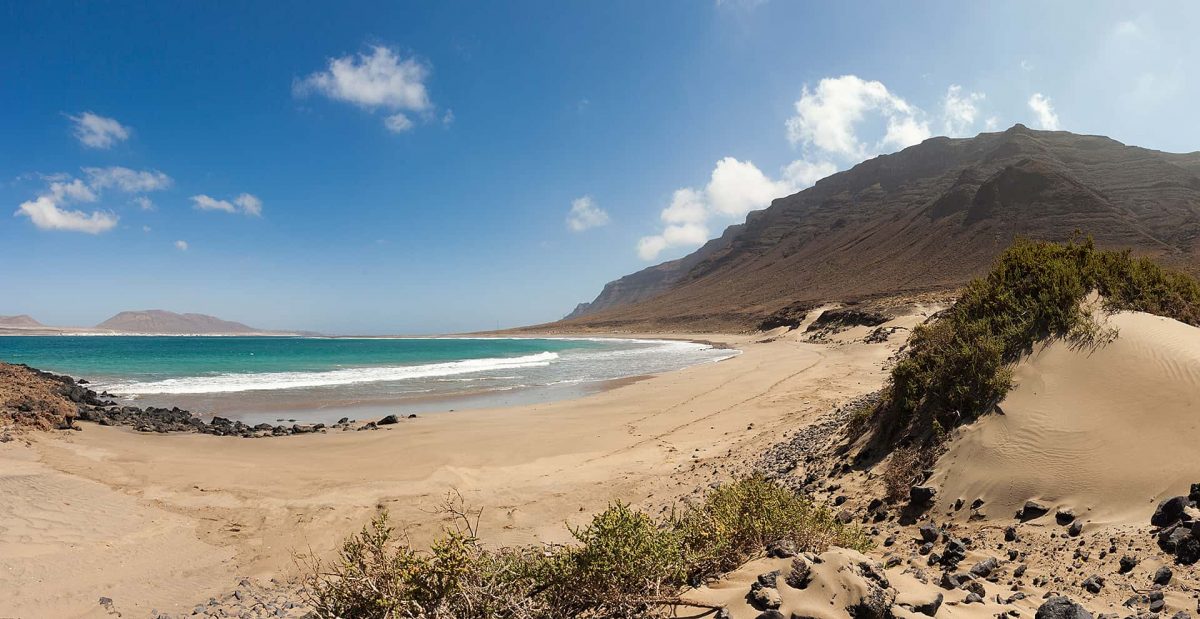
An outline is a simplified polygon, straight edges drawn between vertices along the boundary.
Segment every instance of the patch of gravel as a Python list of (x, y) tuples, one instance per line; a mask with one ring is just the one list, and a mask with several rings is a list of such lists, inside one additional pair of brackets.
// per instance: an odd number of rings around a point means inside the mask
[[(302, 603), (302, 587), (298, 581), (281, 581), (273, 578), (268, 582), (261, 582), (248, 578), (242, 578), (235, 589), (219, 597), (214, 597), (196, 604), (191, 609), (184, 612), (162, 612), (152, 609), (150, 619), (219, 618), (260, 619), (316, 619), (318, 615)], [(116, 612), (120, 601), (101, 597), (101, 605), (111, 613)]]
[(764, 453), (757, 464), (757, 468), (769, 476), (782, 479), (796, 477), (791, 474), (802, 468), (810, 470), (825, 460), (833, 444), (832, 439), (850, 420), (856, 412), (868, 407), (875, 407), (882, 399), (882, 391), (876, 391), (850, 400), (840, 405), (811, 424), (799, 429), (786, 440), (774, 445)]

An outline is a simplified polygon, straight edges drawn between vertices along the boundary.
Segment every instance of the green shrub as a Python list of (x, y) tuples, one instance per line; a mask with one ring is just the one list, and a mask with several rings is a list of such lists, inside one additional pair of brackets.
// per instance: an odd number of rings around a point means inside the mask
[(699, 507), (689, 509), (674, 519), (682, 535), (690, 579), (694, 581), (730, 570), (759, 553), (769, 543), (790, 540), (799, 550), (820, 552), (834, 545), (865, 551), (871, 543), (860, 529), (839, 523), (829, 511), (761, 476), (752, 476), (711, 490)]
[(657, 522), (649, 515), (632, 509), (626, 504), (618, 502), (593, 518), (588, 526), (571, 530), (579, 545), (562, 548), (551, 560), (551, 567), (544, 580), (549, 585), (546, 590), (550, 606), (561, 616), (630, 617), (645, 616), (648, 603), (675, 595), (684, 581), (685, 568), (679, 532), (668, 523)]
[(323, 618), (544, 619), (567, 617), (602, 619), (666, 616), (671, 606), (701, 606), (679, 599), (689, 583), (723, 573), (762, 553), (766, 543), (789, 540), (800, 550), (821, 551), (834, 544), (865, 551), (871, 544), (859, 527), (838, 523), (832, 514), (763, 477), (751, 477), (711, 490), (701, 503), (660, 520), (617, 501), (583, 527), (570, 530), (576, 543), (564, 546), (485, 549), (475, 537), (475, 526), (460, 508), (453, 512), (460, 523), (434, 542), (429, 551), (417, 551), (395, 539), (385, 512), (345, 542), (335, 561), (328, 564), (309, 558), (305, 563), (307, 600)]

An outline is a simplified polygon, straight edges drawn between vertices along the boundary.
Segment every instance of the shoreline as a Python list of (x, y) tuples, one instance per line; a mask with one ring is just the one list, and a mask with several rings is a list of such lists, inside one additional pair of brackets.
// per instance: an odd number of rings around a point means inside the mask
[[(295, 371), (267, 368), (213, 376), (215, 380), (238, 378), (242, 388), (226, 392), (219, 384), (211, 390), (203, 390), (208, 379), (202, 374), (173, 377), (190, 382), (199, 381), (199, 390), (181, 393), (157, 392), (138, 374), (89, 373), (87, 369), (38, 363), (36, 356), (19, 356), (13, 360), (28, 361), (57, 374), (74, 376), (119, 407), (183, 409), (206, 421), (218, 416), (253, 424), (273, 421), (308, 424), (330, 424), (343, 417), (372, 419), (392, 415), (425, 414), (532, 405), (575, 399), (608, 390), (630, 379), (636, 380), (700, 364), (722, 361), (742, 353), (725, 342), (700, 341), (696, 338), (524, 336), (520, 337), (432, 336), (425, 338), (386, 336), (387, 340), (531, 340), (629, 343), (631, 350), (663, 344), (665, 355), (648, 357), (662, 361), (639, 362), (628, 367), (606, 360), (588, 371), (569, 355), (562, 370), (537, 370), (526, 376), (490, 376), (497, 372), (466, 370), (438, 378), (441, 374), (403, 378), (407, 370), (454, 365), (460, 361), (403, 362), (399, 365), (342, 366), (301, 371), (313, 382), (296, 386), (276, 382), (275, 376), (291, 376)], [(398, 377), (366, 376), (356, 382), (323, 382), (327, 373), (392, 371), (398, 372)], [(673, 350), (671, 346), (681, 343), (696, 345), (695, 356)], [(479, 359), (483, 361), (505, 361), (505, 357)], [(625, 348), (614, 348), (619, 358)], [(151, 391), (138, 393), (143, 385)], [(298, 339), (329, 339), (306, 336)], [(476, 360), (467, 356), (464, 363)]]
[[(618, 498), (657, 512), (687, 499), (712, 483), (746, 471), (754, 457), (843, 400), (877, 389), (884, 379), (883, 364), (901, 343), (865, 344), (862, 329), (850, 329), (842, 342), (806, 343), (799, 332), (764, 343), (761, 334), (718, 336), (744, 352), (727, 360), (630, 380), (584, 397), (530, 405), (457, 411), (452, 415), (430, 415), (375, 431), (298, 435), (275, 441), (247, 441), (190, 433), (160, 435), (89, 425), (86, 430), (31, 437), (27, 447), (15, 441), (0, 447), (0, 481), (11, 500), (0, 508), (0, 521), (15, 523), (0, 538), (0, 553), (13, 557), (9, 571), (0, 574), (0, 606), (25, 616), (90, 616), (100, 595), (111, 598), (122, 612), (189, 612), (196, 602), (230, 590), (240, 577), (285, 579), (294, 573), (293, 552), (310, 550), (324, 556), (383, 507), (416, 545), (426, 544), (444, 524), (433, 512), (448, 490), (457, 489), (472, 506), (482, 507), (481, 534), (490, 546), (570, 540), (567, 525), (578, 525)], [(52, 522), (95, 522), (93, 530), (77, 533)], [(70, 583), (54, 577), (63, 563), (78, 565)], [(186, 566), (170, 560), (170, 556), (188, 556)]]

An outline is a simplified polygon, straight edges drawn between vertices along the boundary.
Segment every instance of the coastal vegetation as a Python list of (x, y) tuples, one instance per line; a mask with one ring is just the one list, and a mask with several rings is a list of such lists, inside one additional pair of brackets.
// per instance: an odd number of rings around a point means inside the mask
[[(1079, 346), (1098, 345), (1116, 335), (1096, 320), (1097, 311), (1140, 311), (1167, 317), (1192, 325), (1200, 325), (1200, 283), (1188, 275), (1164, 269), (1148, 258), (1132, 256), (1129, 251), (1102, 251), (1088, 238), (1064, 243), (1019, 240), (999, 256), (988, 275), (970, 282), (954, 305), (935, 320), (915, 329), (893, 370), (883, 398), (870, 419), (876, 444), (905, 455), (894, 459), (887, 477), (899, 480), (930, 463), (948, 430), (992, 410), (1013, 386), (1012, 366), (1038, 342), (1059, 337)], [(904, 483), (895, 482), (893, 499), (908, 491)]]
[(665, 616), (671, 607), (706, 607), (685, 599), (686, 588), (731, 570), (772, 546), (787, 548), (789, 552), (820, 552), (833, 545), (864, 551), (871, 547), (868, 535), (856, 526), (840, 523), (828, 510), (761, 476), (750, 476), (713, 489), (699, 503), (658, 518), (617, 501), (582, 527), (570, 529), (574, 544), (487, 549), (478, 535), (478, 513), (463, 509), (461, 500), (448, 502), (444, 509), (452, 523), (427, 551), (417, 550), (397, 537), (385, 511), (345, 541), (336, 559), (326, 563), (308, 556), (300, 559), (306, 572), (306, 600), (322, 617), (470, 618), (501, 617), (528, 619), (558, 617), (615, 618)]

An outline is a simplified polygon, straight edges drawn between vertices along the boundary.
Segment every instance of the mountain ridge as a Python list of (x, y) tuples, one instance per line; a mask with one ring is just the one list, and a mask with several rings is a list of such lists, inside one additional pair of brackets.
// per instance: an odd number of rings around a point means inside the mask
[(27, 315), (9, 316), (0, 316), (0, 332), (12, 335), (59, 335), (77, 333), (85, 334), (118, 335), (269, 335), (287, 336), (320, 334), (307, 331), (289, 331), (261, 329), (238, 322), (226, 320), (209, 315), (196, 313), (178, 313), (165, 310), (124, 310), (93, 327), (62, 327), (46, 325)]
[(1092, 235), (1101, 248), (1128, 248), (1193, 273), (1200, 272), (1200, 152), (1176, 154), (1125, 145), (1108, 137), (1033, 130), (1018, 124), (1007, 130), (968, 138), (935, 137), (901, 151), (876, 157), (818, 181), (812, 188), (778, 199), (688, 256), (644, 269), (609, 283), (591, 304), (556, 324), (556, 328), (642, 330), (747, 330), (772, 313), (799, 302), (849, 302), (890, 295), (954, 288), (985, 271), (993, 258), (1017, 236), (1062, 241), (1079, 232)]

